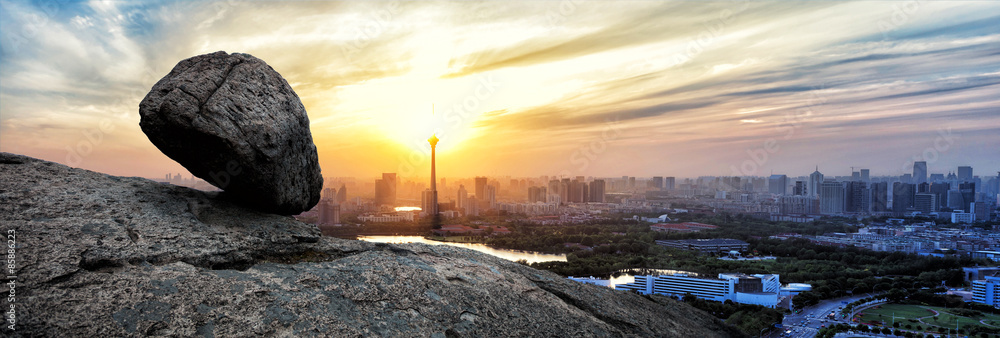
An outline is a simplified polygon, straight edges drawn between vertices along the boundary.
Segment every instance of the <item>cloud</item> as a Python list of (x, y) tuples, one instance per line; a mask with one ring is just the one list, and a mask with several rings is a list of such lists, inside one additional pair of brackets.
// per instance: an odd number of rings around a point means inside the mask
[[(65, 2), (54, 8), (27, 1), (0, 1), (0, 149), (59, 160), (105, 118), (118, 127), (82, 166), (121, 174), (153, 176), (183, 170), (155, 149), (138, 130), (137, 103), (153, 84), (183, 58), (219, 50), (250, 53), (267, 61), (291, 83), (308, 109), (323, 165), (346, 176), (393, 170), (425, 140), (426, 107), (436, 103), (440, 115), (460, 114), (460, 123), (446, 123), (441, 155), (460, 159), (450, 170), (457, 175), (476, 175), (478, 170), (540, 174), (567, 169), (581, 175), (681, 175), (723, 174), (746, 157), (746, 151), (774, 137), (784, 150), (772, 158), (766, 169), (807, 168), (820, 161), (849, 160), (864, 141), (863, 159), (876, 163), (879, 153), (919, 153), (925, 145), (911, 145), (944, 124), (974, 140), (988, 142), (1000, 108), (996, 94), (1000, 80), (1000, 4), (924, 2), (901, 23), (885, 29), (896, 13), (892, 2), (648, 2), (474, 2), (470, 3), (301, 1), (297, 2)], [(998, 157), (963, 155), (991, 153), (968, 142), (951, 153), (980, 167), (999, 166)], [(599, 141), (605, 149), (585, 171), (572, 163), (573, 152)], [(141, 164), (126, 165), (115, 157), (128, 156)], [(687, 158), (693, 165), (682, 165), (664, 158)], [(497, 88), (481, 89), (485, 78)], [(606, 140), (610, 127), (616, 136)]]

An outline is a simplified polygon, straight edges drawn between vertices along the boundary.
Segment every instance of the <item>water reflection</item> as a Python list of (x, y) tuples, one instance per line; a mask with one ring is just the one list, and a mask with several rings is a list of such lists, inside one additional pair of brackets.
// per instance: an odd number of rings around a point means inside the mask
[(523, 259), (530, 263), (549, 261), (567, 261), (565, 254), (550, 254), (535, 252), (493, 248), (483, 244), (444, 242), (429, 240), (419, 236), (358, 236), (357, 239), (371, 242), (400, 244), (407, 243), (420, 243), (434, 245), (447, 245), (465, 248), (474, 250), (509, 260), (514, 261)]

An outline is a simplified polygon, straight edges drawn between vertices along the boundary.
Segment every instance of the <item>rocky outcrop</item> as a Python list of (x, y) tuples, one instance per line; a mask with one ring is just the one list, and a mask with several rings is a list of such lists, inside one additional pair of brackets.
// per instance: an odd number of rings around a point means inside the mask
[(15, 336), (253, 336), (420, 336), (443, 337), (480, 336), (620, 336), (713, 337), (740, 334), (705, 313), (673, 300), (654, 302), (642, 296), (576, 282), (478, 252), (445, 246), (379, 244), (323, 237), (315, 227), (288, 217), (255, 211), (229, 201), (226, 196), (135, 178), (110, 176), (7, 153), (0, 153), (0, 217), (5, 231), (16, 232), (16, 331), (4, 331)]
[(287, 215), (300, 213), (313, 207), (319, 201), (322, 181), (316, 148), (313, 142), (305, 109), (295, 92), (281, 76), (263, 61), (248, 54), (228, 54), (222, 51), (186, 59), (180, 62), (163, 78), (156, 83), (140, 104), (140, 127), (156, 147), (189, 170), (192, 174), (229, 193), (237, 200), (263, 211)]

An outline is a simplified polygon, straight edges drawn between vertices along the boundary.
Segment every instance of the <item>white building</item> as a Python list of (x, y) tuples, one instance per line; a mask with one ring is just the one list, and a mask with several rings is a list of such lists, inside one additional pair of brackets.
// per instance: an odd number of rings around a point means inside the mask
[(749, 275), (734, 273), (719, 274), (718, 278), (706, 278), (691, 276), (684, 274), (635, 276), (635, 282), (615, 285), (615, 288), (621, 290), (631, 290), (646, 294), (674, 295), (679, 297), (690, 294), (702, 299), (722, 302), (729, 300), (739, 303), (760, 305), (775, 308), (779, 299), (780, 285), (779, 276), (775, 274), (759, 275)]
[(972, 299), (973, 302), (984, 304), (996, 307), (1000, 307), (1000, 277), (990, 276), (986, 276), (985, 279), (972, 281), (973, 294)]
[(974, 220), (974, 213), (969, 213), (955, 212), (951, 214), (951, 222), (954, 223), (972, 223)]

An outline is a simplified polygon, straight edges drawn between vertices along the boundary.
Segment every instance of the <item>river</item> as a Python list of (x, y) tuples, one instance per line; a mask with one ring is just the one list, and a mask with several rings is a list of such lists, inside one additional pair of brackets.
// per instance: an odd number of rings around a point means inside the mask
[(525, 260), (530, 263), (549, 261), (567, 261), (566, 254), (550, 254), (535, 252), (493, 248), (483, 244), (445, 242), (429, 240), (421, 236), (358, 236), (357, 239), (371, 242), (386, 243), (418, 243), (434, 245), (448, 245), (470, 249), (512, 261)]

